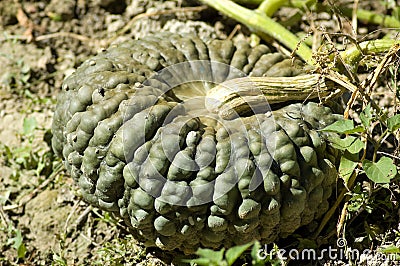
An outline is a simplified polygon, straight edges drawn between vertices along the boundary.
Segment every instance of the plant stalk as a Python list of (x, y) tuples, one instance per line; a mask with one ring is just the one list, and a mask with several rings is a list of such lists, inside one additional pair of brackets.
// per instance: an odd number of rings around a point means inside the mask
[[(392, 16), (383, 15), (375, 13), (371, 11), (363, 9), (356, 9), (356, 15), (358, 20), (366, 24), (371, 24), (380, 25), (384, 27), (393, 28), (400, 28), (400, 21), (396, 18)], [(312, 5), (318, 2), (315, 0), (295, 0), (291, 1), (273, 0), (265, 0), (272, 3), (264, 4), (270, 11), (276, 10), (268, 15), (270, 16), (280, 7), (277, 7), (278, 1), (281, 6), (285, 6), (297, 8), (302, 9), (306, 6), (310, 7)], [(262, 5), (264, 0), (234, 0), (235, 2), (240, 4), (257, 5)], [(351, 18), (353, 14), (353, 9), (348, 7), (341, 6), (337, 6), (337, 9), (341, 12), (347, 17)], [(317, 4), (319, 10), (321, 10), (329, 12), (331, 10), (325, 5), (321, 4)]]
[(345, 89), (332, 81), (319, 74), (308, 74), (294, 77), (247, 77), (228, 80), (211, 89), (207, 93), (207, 107), (221, 116), (226, 119), (230, 119), (238, 115), (251, 111), (261, 106), (266, 106), (266, 104), (275, 104), (290, 101), (303, 101), (309, 99), (322, 98), (340, 93)]
[(316, 65), (312, 57), (312, 52), (310, 48), (299, 40), (296, 36), (281, 25), (270, 18), (255, 11), (243, 7), (229, 0), (202, 0), (200, 1), (216, 9), (225, 15), (230, 17), (247, 26), (254, 32), (260, 32), (268, 34), (276, 40), (294, 52), (310, 65)]
[(359, 43), (358, 47), (354, 46), (340, 53), (341, 57), (344, 59), (345, 63), (351, 66), (358, 65), (360, 61), (364, 55), (368, 55), (387, 52), (399, 45), (400, 45), (400, 40), (384, 39), (378, 39), (374, 40), (366, 41)]
[(288, 4), (288, 0), (264, 0), (259, 6), (256, 10), (265, 15), (269, 17), (270, 17), (281, 7)]

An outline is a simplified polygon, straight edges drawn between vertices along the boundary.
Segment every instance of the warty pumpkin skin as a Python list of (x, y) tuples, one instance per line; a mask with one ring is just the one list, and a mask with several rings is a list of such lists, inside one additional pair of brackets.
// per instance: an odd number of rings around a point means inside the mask
[[(248, 43), (223, 40), (202, 41), (197, 36), (160, 33), (138, 40), (134, 40), (113, 46), (85, 62), (64, 81), (55, 112), (52, 128), (54, 152), (63, 158), (66, 168), (80, 187), (83, 198), (89, 203), (122, 217), (136, 237), (147, 246), (156, 246), (166, 250), (178, 249), (186, 253), (194, 252), (198, 247), (218, 248), (222, 246), (227, 247), (257, 239), (267, 244), (281, 237), (285, 237), (323, 215), (329, 207), (328, 201), (337, 176), (336, 167), (337, 151), (327, 144), (324, 133), (317, 131), (341, 118), (328, 108), (312, 102), (290, 104), (275, 110), (242, 115), (229, 119), (223, 119), (205, 109), (199, 113), (191, 109), (196, 109), (196, 92), (207, 94), (207, 88), (231, 78), (247, 76), (293, 76), (305, 74), (300, 62), (291, 65), (291, 60), (278, 53), (272, 53), (267, 46), (261, 45), (251, 48)], [(181, 79), (204, 77), (204, 70), (210, 80), (194, 84), (192, 89), (184, 84), (178, 89), (170, 87)], [(162, 70), (181, 63), (187, 64), (179, 68), (180, 73)]]

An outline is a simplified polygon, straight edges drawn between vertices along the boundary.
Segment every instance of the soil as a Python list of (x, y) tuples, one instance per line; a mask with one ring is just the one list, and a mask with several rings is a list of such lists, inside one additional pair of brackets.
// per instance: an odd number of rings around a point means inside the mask
[[(166, 31), (175, 32), (194, 32), (204, 39), (216, 38), (225, 39), (234, 31), (234, 39), (248, 38), (249, 32), (245, 27), (235, 28), (237, 22), (220, 16), (210, 8), (206, 8), (193, 0), (172, 0), (162, 1), (140, 0), (68, 0), (64, 1), (52, 0), (27, 1), (1, 0), (0, 5), (0, 100), (0, 265), (111, 265), (117, 261), (122, 265), (173, 265), (178, 257), (174, 254), (165, 254), (157, 250), (146, 249), (130, 236), (118, 220), (80, 200), (79, 190), (62, 167), (60, 159), (54, 157), (49, 140), (52, 116), (62, 82), (71, 73), (85, 60), (111, 44), (134, 38), (140, 38), (152, 32)], [(338, 27), (328, 22), (327, 27)]]
[[(81, 201), (78, 190), (72, 180), (63, 169), (54, 174), (54, 169), (60, 166), (60, 160), (53, 156), (49, 140), (52, 116), (63, 79), (74, 71), (83, 61), (109, 45), (129, 39), (142, 37), (151, 32), (163, 31), (196, 33), (203, 38), (227, 38), (227, 32), (221, 22), (209, 23), (202, 21), (204, 7), (193, 1), (106, 0), (28, 1), (5, 0), (0, 2), (0, 29), (3, 33), (0, 37), (0, 61), (2, 68), (0, 75), (0, 188), (0, 265), (92, 265), (103, 264), (111, 260), (132, 265), (164, 265), (172, 261), (172, 255), (155, 254), (150, 250), (145, 251), (113, 218)], [(28, 121), (34, 120), (33, 132), (26, 132)], [(130, 20), (129, 28), (123, 29)]]

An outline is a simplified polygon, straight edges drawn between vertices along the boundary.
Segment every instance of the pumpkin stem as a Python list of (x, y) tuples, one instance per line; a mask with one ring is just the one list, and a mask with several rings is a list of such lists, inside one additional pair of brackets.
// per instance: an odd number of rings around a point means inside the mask
[(344, 87), (339, 85), (323, 75), (317, 74), (307, 74), (293, 77), (245, 77), (232, 79), (224, 82), (214, 87), (207, 92), (207, 98), (206, 103), (207, 109), (217, 113), (225, 119), (229, 119), (239, 115), (253, 111), (259, 106), (264, 106), (268, 104), (274, 104), (292, 101), (301, 101), (318, 98), (321, 99), (328, 97), (330, 98), (343, 92)]

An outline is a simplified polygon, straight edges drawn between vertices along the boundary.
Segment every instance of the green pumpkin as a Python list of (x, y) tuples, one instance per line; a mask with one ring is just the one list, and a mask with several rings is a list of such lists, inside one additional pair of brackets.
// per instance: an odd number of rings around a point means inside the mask
[(91, 204), (122, 217), (135, 236), (148, 246), (156, 246), (166, 250), (177, 249), (189, 254), (199, 247), (215, 248), (232, 246), (256, 239), (268, 243), (291, 234), (297, 229), (319, 218), (327, 211), (329, 198), (336, 180), (336, 151), (326, 143), (324, 134), (318, 130), (342, 118), (328, 108), (313, 102), (280, 104), (278, 109), (262, 106), (253, 112), (243, 112), (227, 118), (207, 108), (208, 92), (223, 81), (248, 76), (252, 77), (297, 76), (306, 73), (301, 63), (291, 64), (291, 60), (279, 53), (274, 53), (265, 45), (251, 47), (245, 42), (234, 43), (228, 40), (213, 40), (205, 43), (196, 36), (161, 33), (113, 46), (85, 62), (64, 81), (53, 120), (53, 150), (63, 159), (67, 169), (80, 188), (84, 199)]

